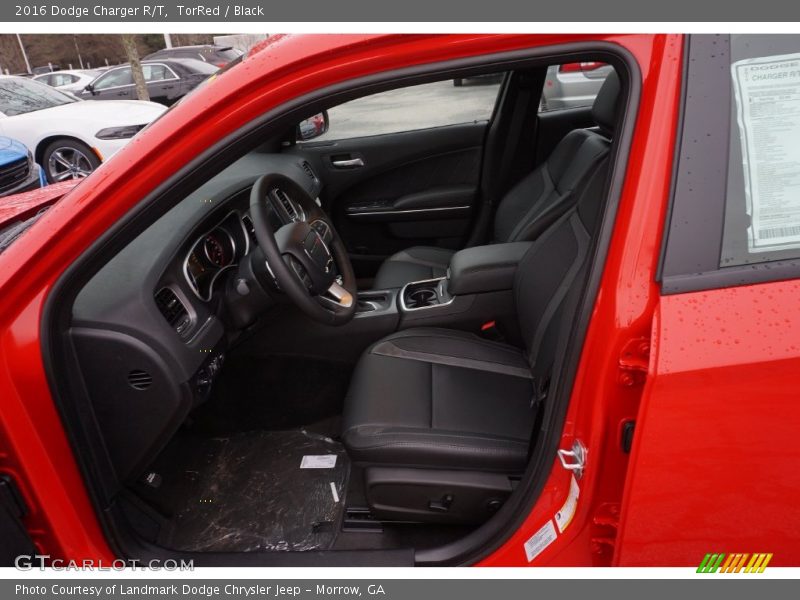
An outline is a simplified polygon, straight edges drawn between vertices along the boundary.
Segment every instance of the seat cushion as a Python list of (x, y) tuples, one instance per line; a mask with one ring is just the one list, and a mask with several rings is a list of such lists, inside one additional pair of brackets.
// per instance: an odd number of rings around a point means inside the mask
[(374, 280), (373, 289), (384, 289), (399, 288), (410, 282), (431, 279), (445, 276), (450, 261), (455, 251), (441, 248), (418, 246), (396, 253), (383, 262)]
[(486, 471), (509, 473), (521, 472), (527, 463), (529, 443), (537, 411), (531, 407), (533, 388), (528, 363), (519, 350), (507, 345), (488, 341), (471, 334), (445, 329), (419, 328), (406, 330), (385, 338), (374, 345), (363, 355), (356, 369), (345, 404), (343, 439), (351, 458), (361, 464)]

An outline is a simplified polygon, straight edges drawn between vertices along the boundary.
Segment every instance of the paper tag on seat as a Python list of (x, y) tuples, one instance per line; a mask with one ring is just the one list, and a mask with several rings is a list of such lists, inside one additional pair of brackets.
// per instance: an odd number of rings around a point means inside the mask
[(300, 468), (303, 469), (327, 469), (336, 467), (337, 455), (333, 454), (327, 455), (306, 455), (302, 457)]

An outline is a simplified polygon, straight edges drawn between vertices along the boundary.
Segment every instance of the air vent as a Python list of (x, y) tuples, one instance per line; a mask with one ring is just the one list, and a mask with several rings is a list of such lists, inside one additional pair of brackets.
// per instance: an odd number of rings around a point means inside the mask
[(154, 299), (160, 311), (170, 325), (180, 334), (184, 333), (190, 324), (191, 320), (185, 307), (178, 298), (172, 289), (165, 287), (155, 294)]
[(301, 166), (304, 171), (312, 181), (316, 182), (318, 180), (311, 166), (307, 161), (301, 162)]
[(242, 222), (245, 229), (252, 242), (257, 242), (255, 232), (254, 225), (252, 220), (249, 215), (244, 215), (242, 218)]
[(142, 370), (137, 370), (129, 371), (128, 378), (128, 382), (130, 386), (137, 390), (143, 391), (150, 387), (152, 383), (152, 376), (148, 373)]
[(291, 221), (298, 221), (298, 214), (296, 208), (294, 204), (289, 197), (283, 190), (277, 188), (273, 191), (278, 200), (280, 201), (284, 208)]

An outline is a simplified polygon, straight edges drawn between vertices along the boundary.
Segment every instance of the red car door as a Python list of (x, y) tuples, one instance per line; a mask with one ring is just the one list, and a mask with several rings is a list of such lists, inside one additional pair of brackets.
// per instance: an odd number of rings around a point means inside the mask
[(800, 36), (695, 36), (690, 43), (680, 149), (673, 190), (672, 214), (661, 271), (661, 296), (652, 326), (652, 342), (647, 381), (639, 412), (623, 505), (615, 564), (623, 565), (700, 565), (706, 554), (725, 554), (719, 565), (750, 564), (753, 554), (767, 554), (771, 565), (796, 565), (800, 559), (800, 514), (796, 508), (800, 479), (796, 466), (800, 457), (800, 394), (800, 245), (794, 169), (785, 159), (793, 153), (798, 105), (796, 70), (800, 49)]

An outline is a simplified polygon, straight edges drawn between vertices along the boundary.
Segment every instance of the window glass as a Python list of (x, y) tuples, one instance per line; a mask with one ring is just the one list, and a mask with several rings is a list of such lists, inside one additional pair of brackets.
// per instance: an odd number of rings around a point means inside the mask
[(730, 44), (730, 117), (724, 227), (720, 266), (732, 266), (800, 257), (800, 35), (733, 35)]
[(357, 99), (329, 109), (329, 131), (315, 140), (334, 140), (401, 132), (489, 120), (493, 112), (503, 74), (442, 81), (392, 90)]
[(175, 78), (175, 76), (165, 65), (157, 64), (149, 64), (147, 65), (142, 65), (144, 77), (147, 82), (156, 81)]
[(208, 58), (213, 59), (217, 59), (227, 61), (233, 60), (239, 56), (242, 55), (242, 51), (229, 47), (226, 48), (216, 49), (211, 50), (208, 54)]
[(541, 99), (540, 111), (544, 111), (591, 106), (608, 74), (613, 71), (613, 67), (601, 62), (577, 62), (557, 65), (552, 65), (548, 68)]
[(73, 83), (77, 81), (78, 77), (74, 75), (62, 73), (55, 73), (50, 76), (50, 85), (58, 87), (59, 86), (68, 85)]
[(97, 81), (94, 85), (94, 90), (101, 90), (119, 86), (129, 85), (133, 85), (132, 73), (130, 68), (126, 67), (110, 71), (99, 79)]
[(49, 108), (77, 101), (76, 99), (61, 92), (45, 84), (39, 82), (16, 77), (0, 78), (0, 111), (7, 116), (12, 116)]

